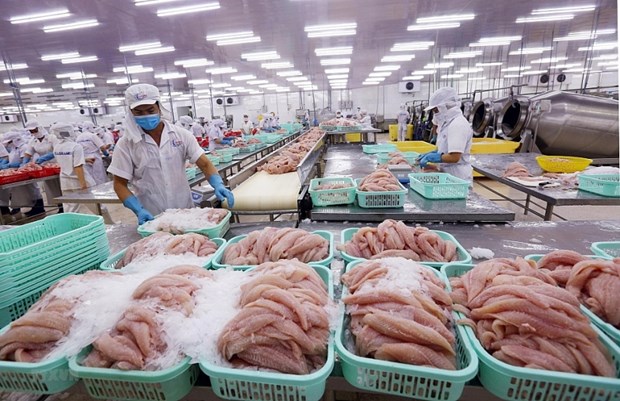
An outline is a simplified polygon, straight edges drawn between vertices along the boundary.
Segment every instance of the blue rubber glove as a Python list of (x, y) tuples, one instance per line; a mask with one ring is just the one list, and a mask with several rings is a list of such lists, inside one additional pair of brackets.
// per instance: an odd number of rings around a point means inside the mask
[(233, 141), (233, 138), (226, 137), (221, 139), (222, 144), (229, 145), (231, 145)]
[(214, 174), (209, 177), (208, 181), (213, 188), (214, 188), (217, 199), (221, 201), (225, 198), (227, 201), (229, 209), (234, 207), (234, 197), (231, 191), (224, 186), (222, 178), (219, 174)]
[(144, 208), (136, 196), (132, 195), (123, 201), (123, 205), (134, 212), (138, 219), (138, 224), (141, 225), (146, 222), (155, 219), (150, 212)]
[(18, 161), (16, 162), (10, 163), (8, 164), (8, 168), (19, 168), (21, 164), (22, 163)]
[(0, 170), (7, 169), (8, 167), (8, 160), (0, 160)]
[(38, 158), (35, 163), (37, 164), (41, 164), (53, 159), (54, 157), (53, 151), (43, 155)]
[(441, 161), (442, 154), (441, 154), (436, 151), (435, 151), (424, 154), (419, 161), (421, 167), (426, 167), (428, 163), (441, 163), (442, 159)]
[(26, 164), (30, 162), (31, 158), (26, 156), (22, 158), (22, 161), (20, 166), (26, 165)]

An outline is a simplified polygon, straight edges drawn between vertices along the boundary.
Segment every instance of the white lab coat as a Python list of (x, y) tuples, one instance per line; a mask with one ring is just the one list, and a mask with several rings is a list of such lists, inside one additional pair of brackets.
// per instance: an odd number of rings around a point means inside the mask
[(360, 123), (363, 127), (370, 128), (372, 127), (371, 117), (368, 115), (366, 115), (360, 119)]
[[(63, 195), (68, 195), (81, 189), (81, 185), (75, 171), (75, 167), (86, 166), (83, 147), (79, 144), (71, 140), (66, 139), (60, 141), (55, 145), (54, 150), (55, 159), (61, 168), (60, 181)], [(64, 203), (63, 208), (65, 212), (69, 213), (98, 214), (94, 204), (72, 203)], [(84, 177), (88, 188), (94, 186), (95, 182), (89, 172), (84, 168)], [(104, 218), (107, 219), (106, 212), (104, 208)]]
[(459, 163), (441, 163), (441, 168), (443, 171), (473, 183), (472, 166), (471, 168), (470, 157), (473, 134), (472, 128), (461, 112), (460, 108), (456, 107), (445, 112), (446, 114), (438, 128), (437, 147), (439, 153), (446, 153), (457, 152), (462, 153)]
[[(43, 199), (42, 198), (40, 191), (36, 184), (31, 184), (21, 185), (9, 189), (10, 197), (10, 203), (12, 208), (31, 207), (34, 205), (35, 200)], [(9, 163), (20, 162), (26, 153), (27, 144), (23, 144), (23, 145), (12, 148), (8, 155)]]
[(84, 150), (84, 157), (87, 159), (92, 158), (95, 162), (85, 164), (85, 169), (92, 177), (97, 185), (104, 183), (108, 181), (103, 164), (101, 151), (100, 148), (104, 146), (104, 143), (97, 134), (89, 132), (83, 132), (77, 137), (76, 142), (82, 146)]
[(215, 150), (219, 148), (223, 148), (224, 146), (215, 142), (216, 139), (220, 139), (224, 138), (223, 132), (222, 131), (220, 127), (213, 125), (212, 124), (209, 128), (208, 134), (209, 144), (209, 150), (211, 151)]
[(139, 139), (128, 135), (120, 139), (116, 146), (108, 172), (112, 174), (128, 180), (133, 185), (135, 194), (146, 209), (155, 216), (171, 208), (189, 208), (193, 207), (190, 188), (185, 173), (185, 164), (187, 159), (194, 164), (204, 152), (190, 132), (164, 120), (165, 125), (163, 130), (159, 147), (149, 134), (142, 133)]
[[(36, 161), (35, 154), (37, 158), (41, 156), (54, 151), (55, 146), (59, 143), (59, 139), (54, 135), (47, 134), (41, 139), (33, 138), (28, 144), (25, 154), (32, 156), (32, 161)], [(47, 201), (50, 205), (54, 203), (54, 199), (62, 195), (60, 180), (54, 179), (43, 181), (43, 187), (45, 190)], [(45, 163), (52, 163), (57, 162), (54, 157)]]
[(406, 111), (404, 110), (400, 110), (397, 116), (398, 126), (398, 141), (405, 141), (406, 137), (407, 129), (407, 122), (410, 118), (410, 114)]
[(106, 130), (101, 134), (97, 134), (97, 136), (101, 139), (104, 144), (104, 145), (108, 145), (113, 146), (114, 144), (114, 138), (112, 133)]
[(246, 135), (251, 135), (252, 130), (254, 127), (253, 123), (249, 120), (246, 122), (242, 122), (241, 129), (242, 133)]
[(202, 139), (206, 133), (204, 128), (198, 123), (194, 123), (191, 128), (194, 137)]

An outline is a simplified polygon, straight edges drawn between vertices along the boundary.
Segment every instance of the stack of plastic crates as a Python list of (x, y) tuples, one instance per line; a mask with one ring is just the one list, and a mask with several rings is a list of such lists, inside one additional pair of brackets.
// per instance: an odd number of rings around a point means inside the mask
[(37, 301), (41, 294), (54, 283), (64, 277), (97, 268), (109, 255), (109, 246), (102, 217), (98, 216), (67, 213), (47, 217), (42, 220), (0, 232), (0, 326), (4, 326), (23, 315), (33, 303)]

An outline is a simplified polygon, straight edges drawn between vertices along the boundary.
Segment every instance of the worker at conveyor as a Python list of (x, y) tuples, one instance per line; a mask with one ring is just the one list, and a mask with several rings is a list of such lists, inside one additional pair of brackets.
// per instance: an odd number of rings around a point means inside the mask
[(212, 121), (207, 134), (209, 141), (209, 150), (213, 151), (231, 144), (234, 139), (225, 137), (223, 133), (223, 129), (226, 128), (226, 122), (222, 119), (217, 118)]
[(252, 122), (249, 118), (247, 114), (243, 116), (243, 121), (241, 127), (241, 131), (243, 135), (251, 135), (254, 126)]
[(360, 113), (361, 118), (359, 121), (361, 125), (365, 128), (372, 128), (372, 125), (371, 118), (368, 114), (367, 110), (361, 110)]
[(96, 127), (92, 122), (87, 121), (82, 124), (82, 133), (77, 136), (76, 142), (82, 146), (84, 150), (84, 156), (86, 161), (85, 168), (89, 173), (91, 177), (95, 180), (95, 184), (98, 185), (107, 182), (108, 180), (103, 163), (102, 155), (108, 158), (109, 154), (107, 150), (110, 147), (104, 143), (96, 133)]
[(437, 125), (437, 150), (423, 154), (418, 159), (421, 166), (426, 167), (428, 163), (440, 163), (439, 167), (443, 171), (457, 177), (471, 182), (473, 180), (470, 159), (473, 131), (468, 121), (464, 117), (460, 108), (460, 100), (455, 89), (448, 87), (443, 87), (434, 92), (425, 111), (432, 110), (434, 114), (433, 123)]
[[(127, 106), (125, 120), (125, 134), (118, 142), (108, 171), (114, 175), (114, 190), (124, 205), (135, 213), (140, 224), (153, 219), (153, 215), (159, 214), (170, 208), (192, 208), (193, 202), (185, 171), (186, 160), (196, 164), (204, 174), (215, 191), (216, 197), (220, 200), (226, 199), (230, 208), (234, 206), (233, 193), (226, 189), (218, 172), (190, 132), (170, 123), (169, 112), (161, 106), (159, 88), (148, 84), (131, 85), (126, 91), (125, 96)], [(129, 181), (134, 186), (135, 194), (128, 188)]]
[(397, 137), (398, 141), (405, 141), (407, 132), (407, 123), (410, 119), (410, 115), (406, 108), (405, 104), (401, 104), (399, 113), (397, 115), (398, 131), (398, 135)]

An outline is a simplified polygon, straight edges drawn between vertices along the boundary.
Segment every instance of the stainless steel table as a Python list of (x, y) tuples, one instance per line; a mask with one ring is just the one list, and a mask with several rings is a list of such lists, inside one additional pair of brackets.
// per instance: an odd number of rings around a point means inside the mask
[[(43, 177), (30, 179), (6, 184), (0, 185), (0, 190), (6, 190), (17, 187), (30, 184), (52, 180), (59, 180), (59, 174)], [(0, 225), (4, 224), (4, 220), (2, 214), (0, 214)]]
[[(413, 191), (409, 190), (404, 206), (400, 208), (389, 208), (372, 209), (360, 208), (357, 203), (350, 205), (319, 207), (313, 207), (311, 214), (312, 220), (339, 221), (366, 221), (379, 222), (389, 218), (412, 222), (442, 221), (447, 222), (502, 222), (514, 220), (514, 213), (471, 191), (466, 200), (430, 200), (425, 198)], [(325, 158), (325, 168), (324, 177), (335, 176), (350, 177), (354, 179), (363, 177), (375, 171), (377, 165), (376, 156), (363, 153), (361, 145), (355, 144), (344, 144), (340, 145), (332, 145), (328, 148)]]
[[(483, 183), (477, 183), (505, 200), (524, 208), (524, 214), (531, 212), (547, 221), (553, 217), (554, 206), (585, 205), (591, 206), (600, 205), (620, 205), (620, 198), (605, 197), (573, 188), (548, 188), (528, 187), (507, 178), (502, 177), (508, 165), (512, 162), (518, 162), (524, 165), (532, 175), (537, 176), (544, 172), (538, 165), (535, 158), (540, 154), (532, 153), (520, 153), (516, 154), (497, 154), (485, 155), (477, 154), (471, 156), (471, 162), (474, 170), (487, 177), (522, 192), (526, 195), (523, 206), (519, 201), (509, 198)], [(546, 203), (544, 215), (530, 209), (531, 197), (539, 199)], [(555, 215), (557, 217), (563, 219), (561, 216)]]
[[(353, 129), (345, 131), (325, 131), (328, 136), (328, 143), (332, 144), (337, 143), (345, 143), (346, 134), (353, 134), (358, 133), (362, 135), (362, 143), (372, 143), (376, 142), (376, 133), (382, 132), (381, 130), (373, 128), (367, 128), (363, 129)], [(373, 140), (371, 141), (368, 140), (368, 134), (373, 133)]]

